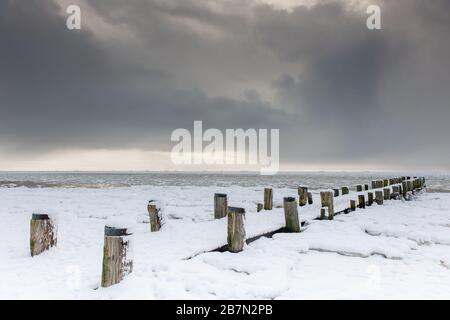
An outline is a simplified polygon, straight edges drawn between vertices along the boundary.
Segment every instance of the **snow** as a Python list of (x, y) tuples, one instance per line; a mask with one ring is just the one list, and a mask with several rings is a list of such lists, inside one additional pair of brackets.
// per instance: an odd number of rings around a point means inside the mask
[[(208, 252), (225, 244), (227, 219), (213, 220), (213, 193), (227, 193), (230, 205), (246, 208), (246, 228), (247, 238), (284, 227), (284, 214), (282, 208), (256, 213), (256, 203), (263, 201), (263, 187), (215, 186), (133, 186), (106, 189), (68, 188), (0, 188), (0, 233), (3, 239), (0, 243), (0, 299), (26, 299), (38, 297), (44, 299), (305, 299), (317, 298), (334, 299), (390, 299), (405, 298), (450, 299), (450, 193), (422, 193), (412, 201), (386, 201), (383, 206), (374, 205), (351, 213), (338, 215), (333, 221), (314, 220), (320, 213), (319, 190), (313, 190), (314, 205), (298, 208), (300, 219), (308, 222), (300, 234), (277, 233), (271, 238), (262, 238), (247, 245), (242, 253)], [(99, 288), (101, 271), (104, 225), (113, 225), (133, 229), (133, 248), (134, 270), (122, 283), (106, 289)], [(29, 254), (29, 219), (37, 207), (41, 213), (58, 213), (58, 247), (32, 258)], [(147, 203), (154, 198), (164, 209), (165, 224), (159, 232), (151, 233), (147, 214)], [(297, 188), (274, 188), (274, 203), (282, 203), (283, 197), (297, 196)], [(335, 210), (348, 207), (351, 199), (357, 199), (357, 193), (353, 192), (335, 199)]]

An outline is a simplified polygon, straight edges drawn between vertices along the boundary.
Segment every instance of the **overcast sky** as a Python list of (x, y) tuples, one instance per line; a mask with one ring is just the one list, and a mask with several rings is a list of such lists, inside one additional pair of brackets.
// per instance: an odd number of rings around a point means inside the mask
[[(189, 169), (172, 167), (168, 155), (173, 145), (170, 141), (170, 133), (177, 128), (192, 129), (194, 120), (202, 120), (205, 128), (279, 128), (282, 170), (374, 170), (393, 169), (450, 170), (450, 0), (303, 1), (207, 0), (0, 0), (0, 170), (136, 170)], [(365, 9), (370, 2), (381, 5), (382, 30), (367, 30)], [(73, 3), (80, 5), (82, 12), (82, 29), (70, 31), (66, 27), (66, 6)]]

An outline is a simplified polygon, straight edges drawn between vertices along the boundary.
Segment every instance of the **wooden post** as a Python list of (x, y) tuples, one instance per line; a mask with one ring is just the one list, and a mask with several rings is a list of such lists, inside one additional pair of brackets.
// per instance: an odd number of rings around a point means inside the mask
[(257, 212), (259, 212), (263, 210), (263, 204), (261, 203), (257, 203)]
[(161, 208), (157, 207), (157, 202), (153, 200), (150, 200), (148, 204), (148, 210), (150, 222), (150, 228), (151, 232), (156, 232), (160, 230), (161, 228), (161, 224), (162, 218), (160, 212)]
[(337, 189), (333, 189), (334, 195), (334, 197), (339, 197), (340, 192), (339, 191), (341, 190)]
[(311, 191), (310, 193), (309, 191), (307, 195), (308, 197), (308, 203), (309, 205), (313, 204), (313, 199)]
[(366, 184), (364, 186), (365, 191), (369, 190), (369, 186), (370, 185)]
[(350, 211), (356, 211), (356, 201), (354, 200), (350, 200)]
[(299, 206), (304, 206), (307, 204), (308, 198), (308, 187), (304, 186), (300, 186), (301, 187), (298, 187), (299, 202)]
[(272, 210), (273, 206), (273, 192), (272, 188), (265, 188), (264, 191), (264, 210)]
[(377, 189), (379, 189), (383, 188), (384, 184), (383, 180), (378, 180), (376, 186), (377, 184)]
[(391, 195), (391, 199), (399, 200), (400, 198), (401, 191), (401, 187), (397, 185), (396, 185), (392, 187), (392, 191), (393, 191)]
[(334, 218), (334, 193), (331, 191), (322, 191), (321, 193), (320, 191), (321, 202), (321, 206), (322, 208), (327, 207), (328, 209), (328, 216), (330, 220), (333, 220)]
[(393, 193), (400, 193), (399, 186), (393, 186), (392, 189)]
[(372, 206), (374, 201), (374, 196), (373, 192), (368, 192), (368, 206)]
[(362, 195), (358, 195), (358, 200), (359, 206), (358, 204), (359, 208), (365, 209), (364, 208), (366, 207), (365, 202), (365, 197), (362, 193)]
[(214, 218), (216, 219), (220, 219), (226, 217), (228, 208), (227, 196), (226, 194), (216, 193), (214, 195)]
[(349, 194), (349, 188), (347, 187), (343, 187), (341, 188), (342, 194), (342, 195), (346, 195)]
[(125, 228), (118, 228), (105, 226), (104, 233), (103, 263), (102, 268), (102, 272), (101, 287), (107, 287), (121, 282), (124, 277), (132, 272), (133, 264), (130, 253), (130, 242), (132, 234)]
[(376, 189), (377, 185), (376, 187), (376, 182), (378, 181), (374, 180), (372, 182), (371, 180), (371, 185), (372, 189)]
[(413, 191), (412, 181), (410, 180), (408, 180), (407, 183), (407, 187), (408, 191)]
[(375, 191), (375, 195), (377, 204), (379, 205), (383, 205), (383, 191)]
[(361, 185), (357, 185), (356, 188), (357, 193), (358, 192), (362, 192), (363, 190), (363, 186)]
[(30, 223), (30, 252), (32, 257), (41, 253), (57, 245), (57, 229), (55, 224), (53, 220), (46, 214), (33, 214)]
[(390, 200), (391, 196), (391, 189), (389, 188), (384, 188), (383, 191), (384, 196), (384, 200)]
[(229, 251), (234, 253), (242, 251), (245, 243), (245, 239), (246, 235), (244, 222), (245, 214), (245, 209), (241, 208), (233, 207), (228, 207), (228, 235), (227, 239)]
[(300, 232), (300, 226), (298, 212), (297, 207), (297, 203), (293, 197), (288, 197), (284, 198), (284, 210), (286, 227), (286, 231), (295, 233)]
[(389, 185), (389, 180), (388, 179), (384, 179), (383, 182), (383, 187), (388, 187)]

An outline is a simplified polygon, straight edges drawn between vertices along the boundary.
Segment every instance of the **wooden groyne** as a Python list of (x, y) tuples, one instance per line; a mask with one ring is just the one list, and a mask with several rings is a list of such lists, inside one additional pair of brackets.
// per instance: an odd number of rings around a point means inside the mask
[[(215, 251), (238, 253), (245, 249), (245, 245), (264, 237), (271, 237), (278, 233), (295, 233), (302, 232), (312, 220), (333, 220), (337, 215), (347, 214), (373, 206), (383, 205), (389, 201), (409, 201), (415, 199), (415, 195), (427, 187), (425, 177), (394, 177), (394, 178), (374, 180), (367, 184), (359, 184), (352, 188), (345, 186), (319, 191), (320, 197), (319, 203), (313, 204), (313, 195), (307, 186), (298, 186), (298, 197), (284, 197), (282, 208), (273, 205), (274, 189), (266, 187), (261, 195), (262, 203), (258, 202), (253, 210), (247, 211), (243, 208), (228, 206), (228, 194), (214, 194), (214, 204), (210, 221), (195, 223), (187, 223), (176, 227), (163, 225), (160, 205), (158, 201), (149, 201), (147, 207), (151, 229), (147, 231), (148, 239), (140, 244), (151, 251), (156, 260), (164, 254), (167, 259), (182, 260), (191, 258), (203, 253)], [(125, 228), (115, 228), (106, 226), (104, 236), (103, 260), (101, 282), (101, 287), (108, 287), (120, 282), (126, 275), (132, 272), (133, 264), (129, 243), (133, 235)], [(56, 245), (56, 225), (47, 215), (33, 215), (30, 228), (30, 247), (32, 256), (47, 250)]]

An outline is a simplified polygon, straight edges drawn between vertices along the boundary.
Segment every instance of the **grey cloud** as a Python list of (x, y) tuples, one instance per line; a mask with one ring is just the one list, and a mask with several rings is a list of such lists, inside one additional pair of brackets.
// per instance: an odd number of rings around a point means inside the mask
[[(446, 137), (450, 133), (447, 122), (450, 117), (449, 98), (450, 79), (449, 48), (450, 21), (448, 0), (425, 2), (417, 0), (383, 1), (383, 31), (370, 31), (365, 28), (366, 15), (348, 9), (343, 1), (320, 3), (312, 8), (298, 7), (290, 13), (266, 5), (250, 6), (247, 2), (235, 1), (217, 7), (202, 1), (144, 1), (92, 0), (87, 3), (104, 22), (118, 28), (126, 26), (137, 41), (100, 40), (93, 31), (85, 27), (80, 33), (65, 30), (65, 18), (54, 1), (13, 1), (0, 2), (0, 145), (16, 153), (25, 152), (38, 153), (65, 147), (169, 149), (170, 132), (177, 127), (191, 128), (194, 120), (203, 120), (206, 127), (231, 128), (281, 128), (281, 156), (283, 162), (382, 163), (388, 166), (417, 165), (450, 169), (450, 162), (441, 159), (450, 155)], [(267, 90), (274, 94), (275, 99), (268, 99)]]

